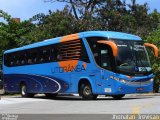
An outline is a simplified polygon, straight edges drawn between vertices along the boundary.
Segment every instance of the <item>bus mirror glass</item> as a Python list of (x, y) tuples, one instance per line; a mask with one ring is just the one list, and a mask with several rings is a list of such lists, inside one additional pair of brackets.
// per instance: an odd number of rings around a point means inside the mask
[(118, 48), (116, 44), (112, 41), (100, 40), (101, 41), (96, 41), (99, 43), (109, 45), (112, 49), (114, 58), (115, 57), (119, 56), (118, 55)]
[(144, 43), (144, 46), (147, 47), (153, 48), (155, 57), (158, 57), (158, 49), (156, 45), (148, 43)]

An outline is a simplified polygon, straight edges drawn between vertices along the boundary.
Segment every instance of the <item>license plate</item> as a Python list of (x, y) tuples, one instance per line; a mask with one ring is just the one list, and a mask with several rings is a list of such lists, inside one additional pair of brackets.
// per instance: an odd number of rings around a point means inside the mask
[(108, 93), (111, 93), (112, 92), (111, 88), (105, 88), (105, 90), (104, 91)]

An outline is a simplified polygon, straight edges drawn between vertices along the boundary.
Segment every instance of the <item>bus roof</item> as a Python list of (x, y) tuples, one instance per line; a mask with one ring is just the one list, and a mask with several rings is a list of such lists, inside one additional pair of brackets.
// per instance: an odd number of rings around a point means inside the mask
[[(121, 32), (107, 31), (88, 31), (84, 32), (81, 32), (77, 34), (80, 37), (78, 38), (87, 37), (105, 37), (109, 39), (114, 39), (129, 40), (142, 40), (141, 38), (135, 35), (125, 33)], [(31, 44), (17, 48), (11, 49), (4, 52), (5, 53), (15, 52), (17, 51), (29, 49), (42, 46), (53, 44), (62, 42), (60, 40), (64, 37), (66, 37), (68, 36), (63, 36), (63, 37), (59, 37), (55, 38), (48, 39), (43, 41)], [(71, 35), (67, 35), (69, 36), (73, 36)], [(74, 35), (76, 34), (72, 34)]]

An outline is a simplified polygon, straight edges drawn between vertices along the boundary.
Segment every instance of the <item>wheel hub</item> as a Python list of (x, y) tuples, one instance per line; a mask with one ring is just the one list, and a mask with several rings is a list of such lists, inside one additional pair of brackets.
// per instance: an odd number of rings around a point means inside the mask
[(91, 93), (91, 91), (89, 87), (85, 87), (84, 92), (85, 95), (90, 95)]

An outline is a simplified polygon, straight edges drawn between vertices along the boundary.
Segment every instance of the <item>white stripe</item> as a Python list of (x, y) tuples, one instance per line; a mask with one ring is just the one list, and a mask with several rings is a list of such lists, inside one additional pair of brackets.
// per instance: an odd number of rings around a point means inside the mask
[(60, 91), (61, 87), (61, 85), (55, 80), (51, 78), (44, 76), (33, 74), (29, 74), (32, 75), (40, 77), (46, 78), (52, 81), (53, 81), (58, 84), (58, 88), (59, 87), (57, 91), (52, 93), (56, 93)]

